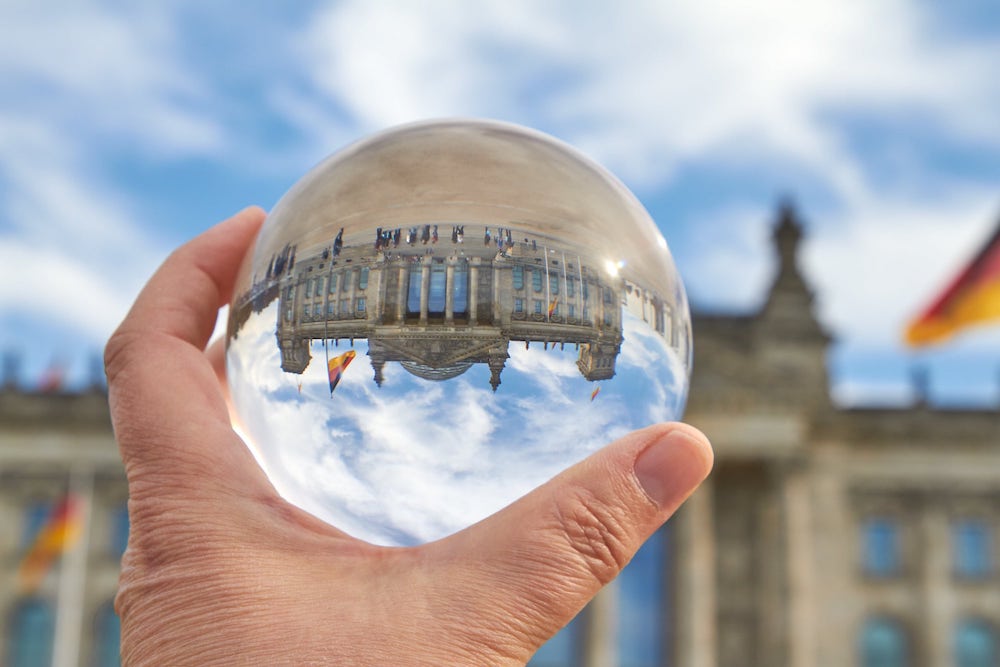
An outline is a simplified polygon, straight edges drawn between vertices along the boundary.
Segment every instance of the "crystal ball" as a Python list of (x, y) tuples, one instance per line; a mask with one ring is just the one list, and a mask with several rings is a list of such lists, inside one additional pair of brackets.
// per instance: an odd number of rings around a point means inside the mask
[(691, 360), (691, 327), (686, 295), (664, 238), (638, 200), (609, 172), (566, 144), (528, 128), (490, 121), (456, 120), (418, 123), (390, 129), (345, 147), (312, 169), (275, 204), (242, 266), (229, 312), (226, 361), (235, 425), (281, 496), (354, 537), (380, 545), (414, 545), (441, 538), (487, 517), (616, 438), (648, 424), (680, 418), (686, 398)]

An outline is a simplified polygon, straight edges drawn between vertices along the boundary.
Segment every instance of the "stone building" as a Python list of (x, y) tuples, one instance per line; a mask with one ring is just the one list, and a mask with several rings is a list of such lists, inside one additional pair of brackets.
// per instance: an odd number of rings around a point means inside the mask
[[(127, 486), (109, 420), (106, 395), (102, 385), (74, 394), (21, 392), (9, 380), (0, 391), (0, 623), (0, 666), (17, 667), (24, 665), (60, 665), (101, 666), (118, 664), (119, 623), (112, 606), (117, 587), (119, 563), (128, 537)], [(20, 563), (55, 504), (69, 492), (79, 501), (81, 536), (74, 549), (57, 562), (33, 595), (21, 595), (17, 573)]]
[[(812, 295), (795, 262), (801, 230), (792, 210), (784, 208), (773, 233), (779, 269), (761, 310), (747, 315), (695, 315), (695, 369), (686, 419), (706, 431), (716, 447), (716, 468), (709, 480), (643, 549), (623, 574), (532, 660), (537, 667), (602, 666), (642, 667), (903, 665), (917, 667), (997, 665), (1000, 658), (1000, 576), (997, 565), (1000, 506), (1000, 414), (994, 409), (941, 409), (920, 401), (906, 408), (838, 408), (830, 400), (824, 361), (830, 339), (812, 314)], [(124, 482), (102, 394), (32, 395), (7, 385), (0, 397), (0, 664), (36, 664), (23, 657), (54, 650), (60, 665), (115, 665), (108, 648), (118, 630), (108, 607), (114, 593), (116, 564), (127, 528)], [(16, 596), (14, 572), (25, 547), (49, 505), (70, 487), (83, 495), (87, 520), (83, 539), (30, 599)], [(453, 319), (471, 311), (485, 325), (488, 318), (466, 294), (463, 309), (452, 304)], [(414, 314), (419, 321), (423, 309), (418, 295)]]
[(655, 286), (641, 285), (618, 274), (618, 267), (599, 267), (599, 247), (539, 235), (535, 231), (506, 227), (492, 244), (489, 226), (461, 224), (471, 240), (428, 245), (432, 225), (424, 225), (424, 242), (416, 243), (418, 227), (409, 233), (410, 242), (384, 240), (379, 227), (374, 246), (356, 237), (344, 244), (343, 234), (304, 253), (288, 245), (289, 262), (282, 261), (285, 251), (269, 264), (265, 277), (252, 281), (249, 291), (241, 296), (229, 322), (237, 338), (253, 313), (259, 313), (277, 300), (275, 333), (283, 372), (302, 374), (312, 361), (311, 342), (365, 339), (376, 385), (383, 386), (383, 366), (392, 360), (425, 379), (447, 379), (458, 375), (475, 363), (488, 363), (494, 392), (499, 385), (511, 342), (576, 348), (579, 373), (590, 382), (613, 378), (622, 340), (623, 318), (631, 316), (648, 324), (685, 362), (688, 358), (690, 332)]

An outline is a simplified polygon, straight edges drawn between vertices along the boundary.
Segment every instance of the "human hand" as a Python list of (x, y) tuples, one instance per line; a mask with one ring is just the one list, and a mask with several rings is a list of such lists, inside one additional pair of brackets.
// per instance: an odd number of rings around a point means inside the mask
[(652, 426), (618, 440), (491, 517), (443, 540), (411, 548), (380, 548), (352, 538), (281, 499), (232, 427), (226, 403), (222, 346), (205, 349), (221, 305), (229, 302), (237, 270), (265, 215), (255, 208), (244, 211), (176, 250), (152, 278), (106, 347), (111, 414), (129, 482), (131, 530), (115, 606), (122, 620), (122, 657), (128, 665), (522, 665), (625, 566), (637, 549), (695, 489), (711, 469), (712, 453), (703, 435), (681, 423)]

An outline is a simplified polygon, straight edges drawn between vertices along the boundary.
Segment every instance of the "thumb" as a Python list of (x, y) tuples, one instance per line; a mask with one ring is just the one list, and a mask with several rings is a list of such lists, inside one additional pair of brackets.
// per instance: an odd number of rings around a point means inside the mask
[[(452, 568), (451, 581), (459, 584), (454, 592), (465, 600), (485, 600), (484, 608), (465, 609), (493, 632), (484, 634), (484, 642), (509, 642), (504, 646), (491, 646), (502, 655), (527, 658), (580, 611), (600, 589), (618, 575), (646, 539), (663, 524), (704, 479), (712, 467), (713, 455), (706, 437), (690, 426), (675, 423), (652, 426), (629, 434), (589, 457), (497, 514), (435, 545), (451, 552), (450, 567), (462, 562), (460, 580)], [(496, 638), (497, 628), (506, 637)]]

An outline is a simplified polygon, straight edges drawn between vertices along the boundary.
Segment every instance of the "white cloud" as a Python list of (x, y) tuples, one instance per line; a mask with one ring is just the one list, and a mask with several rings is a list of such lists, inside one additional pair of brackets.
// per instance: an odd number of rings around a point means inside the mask
[(488, 4), (347, 2), (319, 11), (309, 36), (308, 61), (316, 87), (345, 106), (366, 130), (428, 116), (464, 114), (497, 115), (515, 120), (527, 117), (553, 129), (635, 183), (662, 183), (683, 159), (711, 155), (719, 159), (791, 158), (805, 165), (847, 195), (859, 187), (858, 164), (841, 145), (827, 115), (838, 110), (868, 113), (924, 113), (949, 131), (971, 133), (994, 144), (1000, 140), (1000, 129), (986, 117), (1000, 99), (1000, 88), (991, 72), (1000, 48), (958, 44), (934, 33), (932, 19), (909, 2), (845, 3), (828, 0), (804, 4), (783, 0), (744, 5), (716, 2), (682, 4), (632, 3), (626, 11), (609, 6), (557, 4), (544, 9), (526, 1)]
[(0, 9), (0, 21), (5, 27), (5, 38), (0, 45), (0, 72), (5, 80), (2, 87), (16, 102), (8, 106), (8, 114), (42, 115), (42, 119), (63, 131), (62, 140), (84, 141), (96, 134), (105, 142), (124, 143), (137, 140), (136, 148), (171, 154), (217, 149), (223, 129), (207, 110), (211, 98), (204, 82), (181, 66), (177, 51), (180, 46), (175, 24), (167, 13), (130, 5), (111, 6), (100, 3), (63, 3), (58, 9), (29, 2), (5, 2)]
[(897, 200), (887, 197), (848, 209), (824, 226), (815, 228), (804, 249), (804, 261), (819, 294), (820, 317), (835, 328), (835, 334), (857, 344), (891, 344), (901, 341), (905, 324), (930, 302), (976, 253), (992, 232), (998, 211), (996, 193), (988, 190), (966, 190), (962, 192), (938, 192), (933, 200)]
[(219, 149), (222, 128), (205, 109), (210, 102), (201, 81), (180, 66), (171, 23), (152, 11), (116, 9), (99, 3), (63, 5), (57, 9), (23, 1), (0, 6), (0, 21), (6, 29), (0, 47), (0, 92), (7, 102), (0, 111), (0, 188), (6, 193), (0, 205), (0, 255), (4, 256), (5, 279), (0, 291), (0, 307), (7, 315), (17, 313), (47, 327), (57, 324), (93, 345), (100, 345), (125, 313), (134, 295), (168, 250), (159, 246), (133, 192), (110, 180), (106, 172), (108, 155), (127, 150), (156, 159)]

